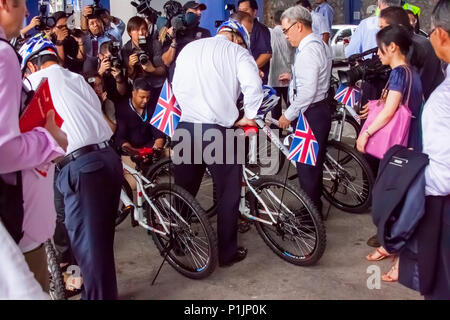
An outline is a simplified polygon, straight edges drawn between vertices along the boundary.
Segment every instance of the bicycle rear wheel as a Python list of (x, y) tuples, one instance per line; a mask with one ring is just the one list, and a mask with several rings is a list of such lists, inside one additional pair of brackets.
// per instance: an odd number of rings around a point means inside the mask
[(327, 153), (324, 164), (323, 175), (323, 194), (330, 203), (337, 208), (350, 213), (365, 213), (371, 204), (371, 198), (374, 182), (374, 177), (370, 167), (366, 160), (354, 149), (349, 147), (343, 143), (335, 141), (329, 141), (327, 145)]
[(286, 261), (299, 266), (308, 266), (316, 264), (323, 254), (326, 246), (326, 234), (325, 227), (319, 213), (305, 193), (301, 190), (290, 183), (286, 183), (280, 177), (262, 177), (252, 184), (261, 200), (258, 200), (251, 192), (249, 201), (251, 213), (254, 216), (269, 222), (271, 221), (270, 217), (263, 205), (263, 202), (276, 221), (276, 224), (271, 225), (255, 220), (256, 227), (258, 232), (270, 249), (280, 257)]
[(151, 222), (151, 226), (162, 231), (165, 224), (169, 230), (169, 235), (162, 235), (155, 232), (151, 232), (151, 236), (162, 256), (167, 255), (167, 260), (172, 267), (180, 273), (187, 277), (194, 279), (201, 279), (207, 277), (215, 270), (218, 260), (218, 252), (216, 235), (211, 226), (204, 211), (193, 197), (186, 191), (179, 186), (167, 184), (160, 184), (150, 191), (149, 196), (152, 202), (156, 207), (161, 216), (160, 218), (150, 209), (148, 203), (145, 208), (147, 213), (147, 219)]
[(62, 271), (57, 260), (57, 256), (56, 251), (51, 240), (47, 240), (44, 244), (44, 247), (46, 252), (48, 269), (50, 277), (50, 288), (49, 293), (52, 300), (66, 300), (65, 288)]
[[(205, 211), (208, 217), (214, 216), (217, 205), (217, 201), (215, 187), (214, 183), (211, 175), (207, 169), (203, 177), (199, 190), (195, 199), (197, 200), (200, 205)], [(164, 158), (157, 162), (152, 166), (148, 170), (145, 175), (148, 179), (156, 185), (163, 183), (170, 183), (174, 184), (173, 173), (172, 175), (173, 166), (172, 162), (170, 158)]]

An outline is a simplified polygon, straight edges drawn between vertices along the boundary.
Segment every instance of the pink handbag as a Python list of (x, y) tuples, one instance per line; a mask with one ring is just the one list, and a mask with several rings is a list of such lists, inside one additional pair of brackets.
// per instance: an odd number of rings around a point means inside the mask
[[(409, 68), (405, 67), (405, 69), (409, 78), (409, 88), (408, 97), (405, 104), (400, 104), (393, 117), (385, 126), (373, 134), (369, 139), (365, 149), (366, 152), (380, 159), (382, 159), (384, 155), (389, 149), (395, 145), (407, 146), (410, 126), (412, 114), (408, 107), (412, 84), (412, 73)], [(383, 97), (379, 100), (375, 100), (369, 101), (369, 115), (361, 130), (361, 134), (363, 134), (385, 106), (385, 99), (387, 95), (387, 84), (383, 93)]]

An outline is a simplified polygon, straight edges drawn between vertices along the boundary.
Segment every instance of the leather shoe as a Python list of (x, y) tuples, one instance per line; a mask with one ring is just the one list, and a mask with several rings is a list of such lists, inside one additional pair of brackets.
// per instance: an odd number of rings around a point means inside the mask
[(247, 255), (248, 249), (247, 249), (243, 247), (238, 247), (238, 248), (233, 259), (230, 261), (226, 263), (219, 263), (219, 266), (222, 267), (229, 267), (236, 263), (241, 261), (245, 259)]

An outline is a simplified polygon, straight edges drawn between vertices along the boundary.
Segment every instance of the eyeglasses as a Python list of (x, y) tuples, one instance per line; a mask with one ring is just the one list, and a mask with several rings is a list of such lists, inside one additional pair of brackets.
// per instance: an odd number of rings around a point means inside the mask
[(287, 32), (298, 22), (296, 22), (292, 24), (289, 28), (285, 29), (282, 30), (283, 34), (285, 34), (286, 36)]

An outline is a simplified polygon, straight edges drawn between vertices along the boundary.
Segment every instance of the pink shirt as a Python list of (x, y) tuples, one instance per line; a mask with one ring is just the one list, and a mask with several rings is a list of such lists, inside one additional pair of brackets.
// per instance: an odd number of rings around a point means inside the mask
[[(15, 184), (15, 174), (7, 174), (17, 171), (23, 171), (24, 216), (24, 229), (25, 235), (23, 241), (42, 242), (53, 235), (54, 225), (52, 232), (49, 232), (49, 221), (54, 219), (53, 188), (48, 188), (52, 184), (46, 179), (35, 179), (33, 169), (50, 162), (65, 153), (45, 128), (37, 128), (24, 134), (20, 133), (18, 122), (21, 103), (22, 82), (20, 66), (15, 52), (8, 44), (2, 41), (0, 45), (0, 173), (5, 182)], [(5, 33), (0, 26), (0, 37), (5, 39)], [(24, 243), (26, 247), (31, 243)]]

